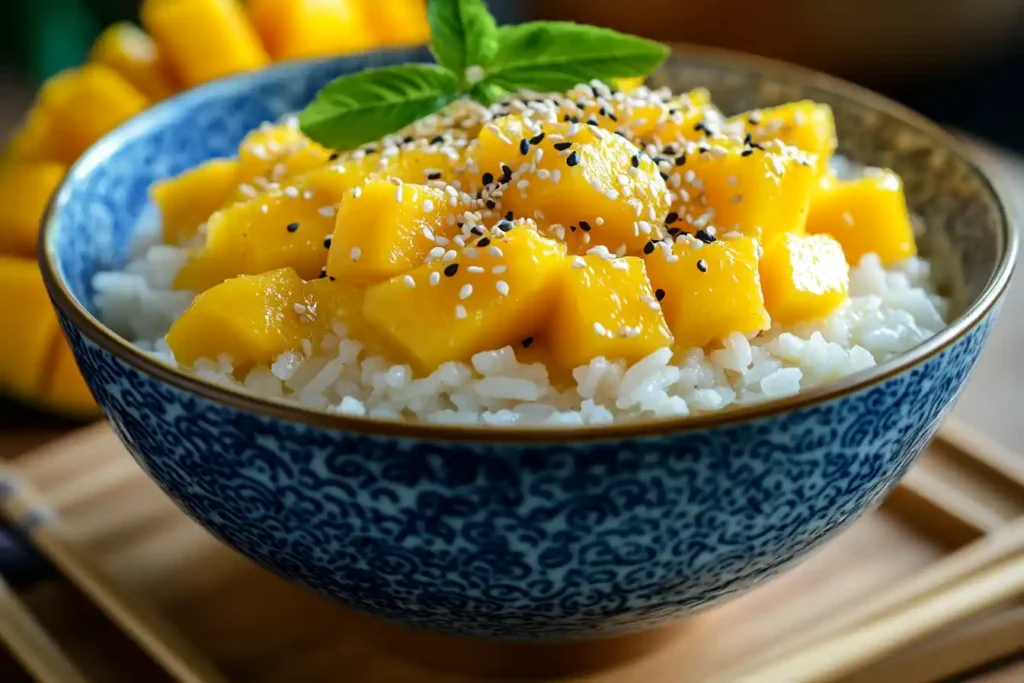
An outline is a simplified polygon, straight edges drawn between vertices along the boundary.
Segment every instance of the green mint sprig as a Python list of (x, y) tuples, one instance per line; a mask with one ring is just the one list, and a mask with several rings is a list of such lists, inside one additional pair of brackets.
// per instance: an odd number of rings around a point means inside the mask
[(563, 91), (588, 81), (649, 76), (667, 57), (670, 50), (660, 43), (602, 28), (572, 23), (540, 21), (499, 28), (482, 0), (429, 0), (428, 18), (431, 29), (431, 50), (438, 64), (412, 64), (372, 69), (335, 79), (320, 91), (314, 101), (298, 115), (302, 131), (313, 140), (335, 150), (346, 151), (395, 132), (465, 96), (487, 105), (521, 89), (543, 92)]

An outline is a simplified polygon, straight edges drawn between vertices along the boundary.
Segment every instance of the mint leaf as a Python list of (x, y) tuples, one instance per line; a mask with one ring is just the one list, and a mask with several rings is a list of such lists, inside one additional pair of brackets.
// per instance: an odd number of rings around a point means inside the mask
[(603, 28), (566, 22), (537, 21), (515, 26), (502, 27), (498, 32), (498, 49), (488, 68), (484, 82), (511, 91), (525, 88), (538, 91), (563, 91), (594, 79), (605, 80), (649, 75), (666, 59), (670, 51), (668, 47), (657, 42)]
[(349, 150), (392, 133), (440, 109), (460, 96), (459, 78), (451, 72), (436, 65), (422, 64), (407, 64), (401, 66), (370, 69), (335, 79), (321, 90), (314, 101), (299, 114), (299, 124), (304, 134), (326, 147), (341, 151)]
[(470, 96), (476, 101), (488, 106), (497, 102), (509, 94), (504, 88), (494, 83), (488, 82), (486, 80), (472, 86), (470, 90)]
[(495, 20), (481, 0), (430, 0), (428, 8), (428, 18), (431, 29), (431, 50), (440, 64), (454, 72), (465, 82), (466, 69), (472, 66), (487, 67), (497, 48), (497, 26)]

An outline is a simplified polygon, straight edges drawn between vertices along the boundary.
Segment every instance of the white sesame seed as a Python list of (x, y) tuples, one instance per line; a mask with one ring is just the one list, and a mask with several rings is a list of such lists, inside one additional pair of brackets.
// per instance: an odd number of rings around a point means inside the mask
[(593, 326), (596, 333), (602, 336), (607, 336), (607, 331), (605, 327), (599, 322), (595, 322)]
[(501, 258), (503, 255), (503, 251), (498, 247), (493, 245), (488, 248), (488, 254), (496, 258)]
[(459, 300), (464, 300), (468, 298), (472, 295), (473, 290), (473, 286), (467, 283), (460, 288), (459, 295)]
[(429, 278), (429, 282), (431, 286), (437, 286), (440, 281), (440, 273), (435, 271), (430, 274)]
[(573, 260), (571, 267), (575, 269), (581, 269), (586, 267), (586, 262), (580, 257), (576, 255)]
[(258, 193), (256, 189), (252, 185), (244, 183), (239, 186), (239, 190), (247, 197), (255, 197)]
[(602, 216), (598, 216), (595, 220), (595, 225), (600, 226), (604, 225), (605, 221)]
[(435, 235), (433, 241), (438, 245), (443, 247), (448, 245), (450, 241), (446, 237), (439, 235)]
[(622, 260), (617, 260), (612, 263), (612, 268), (619, 270), (628, 271), (629, 267), (627, 262)]
[(403, 181), (399, 178), (395, 177), (391, 177), (390, 180), (391, 183), (399, 187), (403, 185)]
[(500, 280), (495, 283), (495, 287), (499, 294), (506, 297), (509, 293), (509, 285), (504, 280)]
[(352, 195), (354, 198), (358, 198), (361, 196), (362, 192), (362, 187), (360, 186), (356, 186), (352, 191)]
[(354, 262), (358, 261), (361, 256), (361, 249), (358, 247), (353, 247), (350, 252), (351, 260)]
[(303, 199), (310, 200), (313, 198), (314, 194), (313, 190), (307, 189), (302, 194)]
[(406, 274), (403, 278), (403, 282), (407, 288), (415, 288), (416, 284), (414, 278), (410, 275)]
[(269, 210), (269, 206), (265, 204), (263, 204), (260, 208), (261, 213), (266, 214), (267, 214)]
[(467, 268), (468, 272), (476, 274), (484, 273), (486, 271), (483, 267), (472, 265)]
[(285, 195), (291, 198), (296, 198), (300, 195), (298, 189), (292, 186), (287, 186), (283, 191)]
[(430, 241), (435, 241), (435, 235), (428, 227), (424, 226), (422, 229), (422, 233), (425, 238)]
[(559, 183), (561, 176), (561, 169), (556, 169), (551, 172), (551, 179), (555, 184)]
[(455, 307), (455, 314), (457, 319), (466, 319), (467, 315), (466, 309), (460, 304)]
[(428, 200), (424, 200), (422, 208), (424, 212), (431, 212), (435, 209), (434, 204), (430, 199), (426, 199)]
[(507, 270), (507, 266), (503, 265), (497, 265), (492, 267), (491, 272), (494, 274), (502, 274)]
[(305, 314), (307, 310), (305, 305), (301, 303), (294, 303), (293, 306), (294, 311), (298, 314), (301, 315)]
[(328, 217), (333, 217), (336, 212), (334, 207), (329, 206), (319, 207), (318, 212), (321, 216)]
[(619, 193), (613, 189), (609, 189), (604, 192), (606, 197), (611, 200), (615, 200), (619, 198)]
[(403, 185), (400, 184), (396, 189), (395, 196), (395, 200), (400, 203), (403, 201)]
[(443, 247), (439, 246), (431, 249), (428, 254), (428, 259), (438, 259), (444, 256), (446, 250)]
[(472, 259), (476, 259), (479, 255), (478, 250), (474, 247), (464, 248), (463, 253), (467, 258)]
[(842, 216), (845, 223), (850, 226), (853, 226), (855, 222), (853, 216), (848, 212), (844, 212)]
[(458, 255), (455, 250), (449, 250), (444, 253), (442, 260), (443, 263), (449, 263), (455, 261)]

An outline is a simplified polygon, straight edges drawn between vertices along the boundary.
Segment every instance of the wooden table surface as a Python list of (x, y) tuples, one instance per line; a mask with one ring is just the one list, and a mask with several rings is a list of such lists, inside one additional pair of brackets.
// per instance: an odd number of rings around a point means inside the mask
[[(954, 413), (1015, 450), (1024, 451), (1024, 376), (1024, 358), (1015, 354), (1020, 339), (1024, 338), (1024, 275), (1018, 272), (1014, 278), (1001, 318), (995, 328), (979, 363)], [(75, 423), (54, 418), (0, 399), (0, 458), (12, 459), (77, 427)], [(8, 130), (28, 99), (24, 88), (8, 73), (0, 70), (0, 131)], [(1024, 163), (1001, 153), (988, 150), (989, 161), (1003, 173), (1003, 185), (1009, 192), (1020, 191), (1020, 209), (1024, 214)], [(979, 673), (963, 679), (978, 683), (1019, 683), (1024, 680), (1024, 661), (1018, 660), (994, 666), (993, 670)]]

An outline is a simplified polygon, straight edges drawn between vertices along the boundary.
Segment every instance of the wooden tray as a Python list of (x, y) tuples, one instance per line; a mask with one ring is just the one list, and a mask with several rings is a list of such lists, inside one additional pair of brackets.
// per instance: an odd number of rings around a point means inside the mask
[[(176, 508), (140, 470), (104, 424), (53, 443), (19, 460), (17, 473), (57, 515), (51, 521), (117, 585), (152, 606), (161, 617), (186, 636), (231, 682), (288, 683), (339, 681), (471, 681), (481, 677), (572, 676), (574, 681), (694, 683), (788, 640), (810, 638), (820, 624), (909, 577), (1024, 512), (1024, 460), (996, 457), (987, 462), (969, 458), (955, 446), (958, 438), (974, 444), (976, 435), (947, 430), (950, 445), (933, 445), (888, 500), (799, 567), (742, 598), (659, 631), (609, 641), (558, 646), (491, 645), (411, 631), (355, 613), (284, 582), (219, 543)], [(22, 596), (48, 630), (93, 681), (127, 682), (172, 680), (131, 639), (153, 651), (153, 643), (137, 633), (119, 631), (93, 603), (75, 589), (75, 567), (62, 566), (70, 582), (49, 582)], [(1024, 649), (1024, 605), (1010, 605), (944, 632), (846, 679), (850, 683), (921, 683), (941, 679)], [(0, 657), (0, 681), (17, 681), (10, 664)]]

